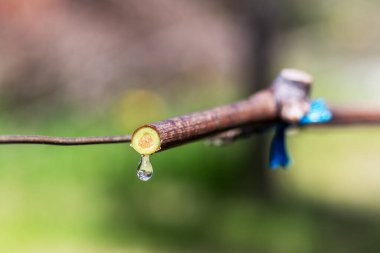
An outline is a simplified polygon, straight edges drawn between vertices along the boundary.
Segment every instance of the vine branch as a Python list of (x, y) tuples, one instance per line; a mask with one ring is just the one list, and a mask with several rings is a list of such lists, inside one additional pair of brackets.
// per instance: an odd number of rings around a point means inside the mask
[[(210, 138), (208, 143), (217, 145), (228, 143), (240, 138), (245, 138), (252, 134), (262, 132), (279, 122), (284, 121), (296, 124), (308, 110), (310, 88), (311, 90), (312, 77), (303, 72), (294, 70), (284, 70), (275, 80), (270, 88), (257, 92), (247, 99), (199, 112), (195, 112), (139, 127), (132, 135), (81, 137), (64, 137), (29, 135), (0, 135), (0, 144), (41, 144), (66, 146), (74, 145), (108, 144), (132, 142), (131, 146), (142, 155), (147, 155), (196, 140), (204, 138)], [(333, 117), (331, 121), (321, 124), (315, 124), (307, 126), (325, 126), (363, 124), (380, 124), (380, 108), (362, 108), (352, 107), (330, 106)]]

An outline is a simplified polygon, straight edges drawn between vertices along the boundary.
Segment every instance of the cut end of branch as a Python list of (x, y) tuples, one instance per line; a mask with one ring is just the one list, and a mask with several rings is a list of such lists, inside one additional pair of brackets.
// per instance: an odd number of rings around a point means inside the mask
[(280, 74), (280, 76), (286, 80), (295, 82), (309, 86), (313, 83), (313, 77), (307, 73), (300, 70), (294, 69), (283, 69)]
[(143, 155), (150, 155), (156, 152), (160, 149), (161, 143), (161, 141), (158, 132), (153, 128), (148, 126), (144, 126), (137, 129), (133, 134), (131, 142), (131, 146), (139, 153)]

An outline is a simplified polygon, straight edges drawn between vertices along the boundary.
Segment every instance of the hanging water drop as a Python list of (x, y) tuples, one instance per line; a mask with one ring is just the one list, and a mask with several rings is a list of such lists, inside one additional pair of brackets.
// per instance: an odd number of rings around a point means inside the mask
[(151, 162), (150, 164), (149, 156), (142, 155), (137, 170), (137, 176), (140, 180), (144, 181), (148, 181), (153, 175), (153, 168)]

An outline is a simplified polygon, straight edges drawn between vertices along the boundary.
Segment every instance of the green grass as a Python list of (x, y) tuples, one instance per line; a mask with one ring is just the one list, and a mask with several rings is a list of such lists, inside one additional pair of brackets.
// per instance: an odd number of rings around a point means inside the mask
[[(370, 221), (379, 208), (376, 199), (378, 195), (377, 158), (378, 130), (369, 128), (341, 130), (308, 130), (290, 138), (289, 146), (296, 165), (285, 172), (279, 171), (270, 173), (277, 184), (276, 201), (268, 202), (255, 198), (244, 182), (250, 182), (246, 175), (248, 158), (254, 154), (246, 151), (250, 141), (241, 141), (229, 146), (220, 148), (208, 147), (199, 142), (174, 149), (153, 156), (154, 176), (150, 182), (140, 182), (135, 175), (139, 157), (127, 144), (74, 147), (61, 147), (26, 145), (0, 146), (0, 252), (158, 252), (195, 250), (205, 252), (243, 252), (257, 250), (261, 252), (318, 252), (322, 249), (328, 252), (339, 252), (342, 245), (350, 245), (349, 249), (341, 252), (354, 252), (373, 240), (380, 228), (378, 222)], [(42, 129), (40, 133), (77, 135), (83, 134), (90, 135), (121, 132), (110, 118), (87, 118), (63, 115), (52, 120), (46, 120), (33, 126), (34, 130)], [(33, 131), (10, 123), (3, 125), (3, 132), (9, 132), (13, 129), (23, 132)], [(359, 236), (363, 242), (345, 241), (349, 236)]]

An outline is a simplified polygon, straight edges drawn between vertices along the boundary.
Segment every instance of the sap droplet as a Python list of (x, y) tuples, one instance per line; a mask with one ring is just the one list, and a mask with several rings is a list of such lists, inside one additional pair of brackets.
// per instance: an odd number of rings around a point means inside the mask
[(149, 156), (142, 155), (137, 170), (137, 176), (140, 180), (144, 181), (148, 181), (153, 175), (153, 168), (151, 163), (150, 162)]

